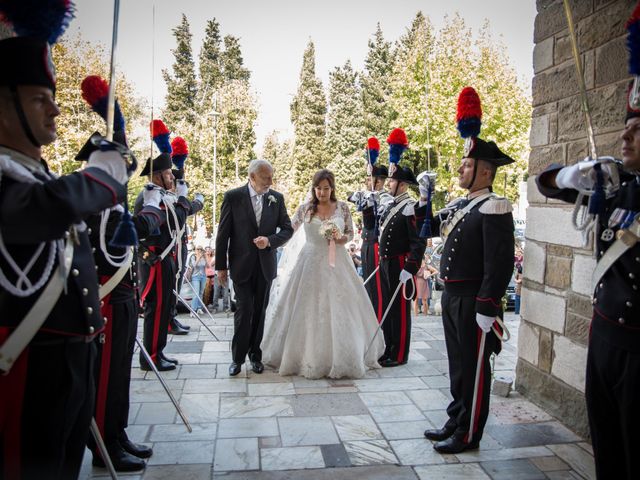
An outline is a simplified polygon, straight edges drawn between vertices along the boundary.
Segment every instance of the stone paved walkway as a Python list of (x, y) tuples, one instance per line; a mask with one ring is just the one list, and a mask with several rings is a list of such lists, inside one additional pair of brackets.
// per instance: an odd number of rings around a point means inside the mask
[[(480, 450), (456, 455), (439, 455), (422, 435), (426, 428), (441, 426), (446, 419), (445, 408), (449, 400), (446, 353), (440, 317), (421, 316), (414, 320), (410, 360), (406, 366), (370, 371), (364, 380), (309, 380), (299, 377), (280, 377), (271, 370), (258, 375), (245, 370), (235, 378), (228, 377), (229, 349), (233, 318), (220, 315), (204, 320), (222, 341), (217, 341), (195, 320), (183, 315), (181, 321), (192, 326), (190, 335), (171, 337), (166, 351), (181, 362), (178, 369), (163, 375), (193, 425), (193, 433), (189, 434), (153, 373), (133, 368), (129, 435), (133, 440), (153, 446), (155, 452), (143, 474), (121, 476), (127, 480), (176, 479), (194, 480), (215, 479), (373, 479), (509, 479), (595, 479), (591, 447), (555, 419), (516, 393), (504, 398), (492, 395), (490, 415)], [(495, 362), (495, 375), (514, 377), (518, 323), (513, 315), (507, 315), (507, 324), (513, 336)], [(87, 452), (80, 479), (103, 478), (108, 475), (104, 469), (92, 468)]]

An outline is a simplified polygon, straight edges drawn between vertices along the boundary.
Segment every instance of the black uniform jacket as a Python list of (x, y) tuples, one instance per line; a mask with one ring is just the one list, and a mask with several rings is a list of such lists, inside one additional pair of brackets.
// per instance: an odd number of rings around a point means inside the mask
[[(483, 206), (489, 202), (507, 202), (506, 199), (486, 199), (475, 205), (457, 224), (445, 240), (440, 263), (440, 275), (445, 283), (445, 289), (449, 294), (459, 296), (476, 295), (476, 312), (488, 316), (497, 316), (502, 310), (502, 299), (513, 273), (514, 263), (514, 225), (511, 209), (504, 213), (482, 213), (497, 211), (489, 205)], [(441, 224), (448, 216), (465, 207), (468, 203), (465, 197), (454, 202), (444, 210), (434, 215), (432, 222), (432, 231), (435, 236), (439, 234)]]
[[(233, 282), (242, 283), (248, 281), (258, 261), (266, 280), (273, 280), (277, 274), (276, 252), (278, 248), (291, 238), (293, 230), (285, 205), (284, 197), (281, 193), (271, 190), (264, 194), (260, 226), (258, 227), (249, 191), (248, 185), (227, 191), (224, 196), (216, 240), (216, 256), (215, 260), (216, 270), (226, 270), (228, 265)], [(253, 239), (259, 236), (266, 236), (269, 240), (269, 247), (259, 250), (253, 243)]]
[[(93, 215), (86, 221), (90, 228), (90, 239), (93, 249), (100, 284), (104, 284), (119, 269), (108, 262), (100, 247), (100, 229), (101, 215)], [(137, 247), (131, 265), (128, 271), (116, 287), (111, 291), (110, 303), (123, 303), (135, 298), (135, 293), (138, 286)], [(145, 206), (132, 219), (133, 223), (139, 238), (146, 238), (164, 222), (166, 218), (164, 212), (154, 206)], [(127, 248), (109, 246), (109, 242), (113, 237), (123, 215), (120, 211), (114, 210), (110, 214), (106, 224), (105, 239), (106, 248), (110, 255), (120, 256), (125, 254)]]
[[(596, 287), (593, 298), (594, 312), (614, 327), (623, 327), (612, 330), (612, 340), (623, 346), (636, 337), (629, 337), (630, 332), (640, 335), (640, 241), (624, 253), (604, 275)], [(616, 240), (615, 235), (608, 241), (602, 239), (602, 232), (610, 227), (615, 234), (622, 226), (614, 220), (622, 211), (640, 213), (640, 177), (627, 173), (618, 166), (621, 185), (616, 195), (607, 200), (604, 214), (600, 215), (596, 233), (597, 255), (598, 261)], [(545, 187), (545, 177), (562, 168), (562, 165), (552, 165), (543, 172), (536, 179), (540, 192), (547, 197), (560, 199), (569, 202), (576, 202), (577, 191), (570, 189), (557, 189)]]
[[(420, 268), (426, 247), (425, 240), (419, 237), (419, 229), (424, 220), (427, 206), (417, 207), (414, 215), (405, 215), (402, 209), (398, 210), (387, 223), (386, 220), (395, 206), (409, 196), (405, 193), (396, 197), (393, 204), (389, 206), (380, 219), (380, 229), (379, 250), (381, 260), (402, 257), (406, 257), (405, 269), (414, 276)], [(382, 228), (386, 222), (386, 226), (383, 231)]]
[[(88, 168), (53, 180), (44, 173), (33, 173), (45, 183), (18, 182), (4, 175), (0, 181), (0, 229), (7, 251), (23, 269), (35, 253), (40, 243), (64, 238), (70, 235), (76, 239), (71, 269), (66, 282), (66, 287), (34, 340), (48, 340), (62, 336), (89, 336), (97, 334), (103, 327), (98, 296), (98, 285), (96, 279), (96, 269), (87, 231), (78, 232), (73, 226), (89, 216), (123, 201), (126, 194), (126, 188), (103, 171), (94, 167)], [(16, 328), (33, 305), (45, 286), (29, 297), (17, 297), (4, 289), (0, 290), (0, 327)], [(34, 282), (41, 277), (47, 263), (50, 246), (48, 242), (27, 276)], [(0, 268), (11, 283), (15, 284), (16, 275), (4, 256), (0, 254)], [(52, 272), (57, 267), (59, 258), (55, 257)], [(48, 171), (45, 161), (41, 161), (44, 171)]]

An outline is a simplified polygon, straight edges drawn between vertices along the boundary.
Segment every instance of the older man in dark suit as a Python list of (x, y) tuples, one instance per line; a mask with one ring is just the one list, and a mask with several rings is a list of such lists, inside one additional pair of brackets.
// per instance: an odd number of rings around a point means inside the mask
[(268, 302), (271, 283), (277, 274), (276, 252), (278, 248), (291, 238), (293, 231), (286, 209), (283, 195), (271, 189), (273, 169), (270, 163), (265, 160), (252, 160), (249, 165), (249, 180), (246, 185), (226, 192), (222, 203), (221, 216), (216, 239), (216, 264), (219, 282), (226, 285), (228, 269), (233, 281), (237, 308), (234, 315), (234, 334), (232, 342), (232, 362), (228, 370), (231, 376), (238, 375), (248, 353), (254, 373), (263, 373), (261, 344), (263, 334), (265, 313)]

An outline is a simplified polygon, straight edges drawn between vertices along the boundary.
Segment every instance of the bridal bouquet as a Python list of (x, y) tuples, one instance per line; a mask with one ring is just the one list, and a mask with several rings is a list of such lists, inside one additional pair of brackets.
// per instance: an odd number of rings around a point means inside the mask
[(329, 241), (329, 264), (331, 267), (335, 267), (335, 261), (336, 249), (335, 238), (342, 236), (343, 230), (335, 223), (331, 220), (325, 220), (321, 223), (319, 232), (323, 237)]
[(335, 236), (342, 236), (342, 229), (335, 223), (331, 220), (324, 220), (320, 226), (320, 233), (325, 239), (330, 240), (335, 240)]

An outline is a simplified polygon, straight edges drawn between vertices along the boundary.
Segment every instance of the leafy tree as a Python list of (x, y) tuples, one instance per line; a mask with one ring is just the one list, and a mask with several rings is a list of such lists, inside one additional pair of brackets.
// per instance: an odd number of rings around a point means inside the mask
[(304, 53), (298, 88), (297, 92), (291, 104), (291, 118), (295, 131), (295, 142), (293, 148), (293, 154), (295, 165), (294, 187), (291, 192), (293, 206), (301, 203), (307, 193), (313, 174), (320, 168), (326, 164), (326, 154), (324, 150), (325, 135), (326, 100), (321, 80), (315, 75), (315, 46), (310, 40)]
[[(368, 41), (368, 51), (364, 71), (360, 77), (362, 102), (363, 106), (363, 123), (366, 137), (374, 136), (384, 140), (392, 128), (392, 124), (396, 114), (390, 102), (389, 102), (392, 90), (391, 81), (393, 73), (393, 59), (391, 49), (391, 43), (385, 40), (379, 22), (373, 38)], [(381, 152), (381, 162), (386, 156), (386, 152)]]
[(183, 13), (180, 24), (172, 30), (177, 42), (176, 48), (172, 50), (175, 60), (172, 69), (174, 74), (170, 74), (167, 70), (163, 70), (163, 76), (167, 86), (167, 93), (165, 100), (164, 120), (172, 129), (185, 124), (192, 125), (196, 120), (196, 109), (195, 102), (197, 91), (197, 82), (195, 72), (195, 67), (192, 54), (191, 40), (192, 36), (187, 18)]
[(243, 66), (243, 60), (239, 40), (236, 36), (229, 35), (224, 36), (224, 50), (221, 57), (223, 74), (225, 81), (231, 81), (240, 80), (248, 82), (250, 78), (250, 71)]

